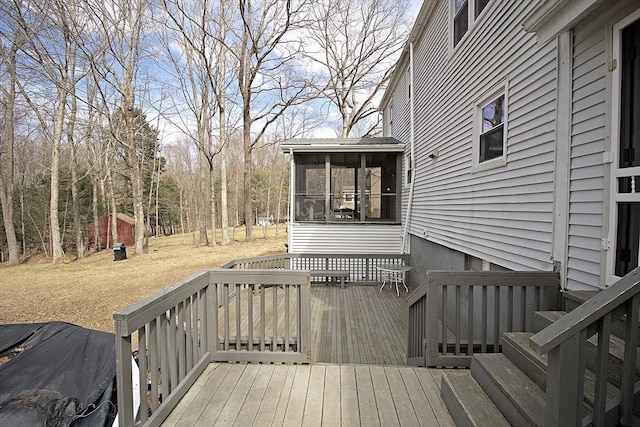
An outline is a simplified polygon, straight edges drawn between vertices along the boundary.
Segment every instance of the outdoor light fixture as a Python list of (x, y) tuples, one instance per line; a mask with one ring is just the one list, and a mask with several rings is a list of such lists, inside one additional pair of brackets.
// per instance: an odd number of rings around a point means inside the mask
[(429, 155), (429, 158), (432, 159), (436, 159), (438, 157), (439, 153), (438, 149), (434, 149)]

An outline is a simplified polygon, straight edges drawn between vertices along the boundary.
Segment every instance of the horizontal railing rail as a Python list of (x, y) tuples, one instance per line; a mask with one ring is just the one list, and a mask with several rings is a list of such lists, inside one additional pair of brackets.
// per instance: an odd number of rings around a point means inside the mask
[(489, 272), (457, 271), (428, 271), (426, 281), (409, 295), (408, 302), (409, 309), (407, 362), (411, 365), (425, 366), (469, 367), (473, 353), (499, 352), (502, 333), (509, 331), (533, 331), (534, 312), (538, 310), (556, 310), (559, 306), (559, 274), (554, 272)]
[[(146, 425), (157, 426), (165, 419), (211, 361), (293, 362), (308, 363), (310, 356), (310, 317), (309, 274), (305, 272), (262, 270), (242, 271), (220, 270), (204, 270), (114, 314), (116, 337), (118, 418), (120, 426)], [(139, 377), (133, 379), (132, 350), (134, 343), (138, 346)], [(139, 395), (133, 396), (133, 383), (141, 384)], [(139, 402), (138, 417), (134, 413), (134, 400)]]
[(284, 253), (280, 254), (233, 260), (221, 266), (222, 268), (237, 269), (252, 269), (256, 268), (277, 269), (285, 269), (310, 271), (313, 279), (320, 279), (324, 276), (314, 276), (313, 271), (345, 270), (349, 271), (349, 276), (346, 280), (350, 283), (373, 283), (382, 282), (383, 278), (377, 267), (384, 264), (407, 264), (409, 260), (409, 254), (342, 254), (320, 253)]
[[(546, 426), (614, 425), (631, 425), (635, 401), (640, 395), (640, 382), (637, 374), (638, 366), (637, 356), (639, 339), (640, 295), (640, 268), (636, 268), (612, 286), (600, 292), (584, 303), (532, 337), (530, 343), (532, 348), (548, 355), (546, 393)], [(587, 352), (594, 349), (586, 342), (597, 333), (597, 344), (595, 351), (595, 383), (589, 387), (595, 389), (592, 405), (584, 405)], [(609, 357), (609, 341), (615, 323), (622, 323), (621, 331), (625, 342), (622, 367), (614, 367)], [(620, 390), (615, 390), (607, 384), (614, 368), (621, 380)], [(592, 407), (588, 414), (584, 413), (586, 407)]]

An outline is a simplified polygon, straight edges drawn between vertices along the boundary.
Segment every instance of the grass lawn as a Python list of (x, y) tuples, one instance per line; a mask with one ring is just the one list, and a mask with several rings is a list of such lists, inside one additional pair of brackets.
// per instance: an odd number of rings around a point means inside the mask
[[(265, 240), (261, 228), (254, 228), (255, 241), (251, 243), (235, 242), (228, 246), (208, 247), (195, 247), (193, 234), (154, 238), (149, 239), (148, 253), (142, 256), (133, 256), (131, 248), (127, 248), (128, 259), (114, 262), (112, 249), (100, 251), (82, 260), (53, 265), (46, 259), (35, 259), (16, 267), (0, 266), (0, 324), (11, 323), (43, 322), (57, 320), (77, 324), (84, 327), (110, 332), (114, 331), (113, 313), (202, 269), (218, 267), (230, 259), (257, 256), (270, 253), (284, 252), (286, 240), (286, 229), (280, 225), (278, 239), (274, 238), (275, 227), (269, 229), (269, 239)], [(236, 240), (244, 239), (244, 229), (240, 237), (236, 231)]]

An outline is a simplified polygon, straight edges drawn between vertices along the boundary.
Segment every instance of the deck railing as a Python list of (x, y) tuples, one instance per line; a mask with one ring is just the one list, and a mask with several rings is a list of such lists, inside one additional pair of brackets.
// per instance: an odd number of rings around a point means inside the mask
[(426, 366), (469, 367), (474, 353), (500, 352), (500, 337), (506, 331), (533, 331), (534, 312), (538, 310), (556, 310), (559, 305), (559, 274), (552, 272), (484, 272), (462, 271), (428, 271), (425, 283), (410, 294), (408, 300), (409, 310), (407, 362), (411, 365)]
[(313, 276), (313, 271), (348, 270), (350, 274), (347, 280), (350, 283), (373, 283), (382, 282), (383, 278), (377, 266), (384, 264), (398, 264), (409, 263), (409, 254), (340, 254), (318, 253), (284, 253), (251, 258), (233, 260), (223, 265), (222, 268), (246, 269), (262, 268), (276, 269), (309, 270), (313, 279), (319, 279), (323, 277)]
[[(639, 339), (640, 287), (640, 268), (636, 268), (612, 286), (602, 291), (531, 338), (531, 347), (547, 355), (546, 417), (545, 426), (615, 425), (631, 425), (634, 403), (640, 395), (640, 384), (637, 373), (638, 365), (637, 356)], [(622, 367), (614, 365), (609, 357), (609, 340), (615, 327), (625, 340)], [(585, 416), (585, 367), (589, 358), (594, 361), (595, 383), (588, 387), (594, 389), (592, 409)], [(608, 379), (615, 375), (622, 380), (619, 389), (608, 386)], [(597, 346), (590, 345), (587, 340), (597, 334)], [(595, 350), (595, 358), (587, 354)]]
[[(263, 270), (241, 271), (219, 270), (207, 270), (196, 274), (114, 314), (116, 336), (118, 417), (120, 426), (132, 426), (138, 424), (159, 425), (172, 410), (211, 361), (296, 362), (308, 362), (310, 355), (310, 331), (309, 274), (305, 272)], [(138, 344), (139, 377), (134, 379), (131, 360), (132, 344)], [(134, 417), (134, 398), (132, 389), (134, 381), (141, 384), (139, 395), (140, 406), (138, 419)], [(266, 304), (273, 308), (267, 316)]]

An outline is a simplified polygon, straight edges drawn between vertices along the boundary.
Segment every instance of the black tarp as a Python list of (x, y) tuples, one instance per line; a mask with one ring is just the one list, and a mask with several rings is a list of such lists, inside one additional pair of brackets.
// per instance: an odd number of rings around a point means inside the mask
[(111, 425), (116, 408), (110, 401), (115, 381), (116, 370), (115, 339), (113, 334), (88, 329), (62, 322), (0, 325), (0, 426), (98, 426)]

